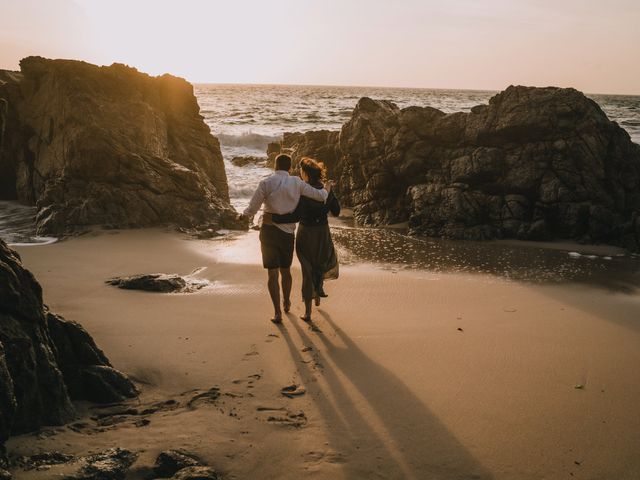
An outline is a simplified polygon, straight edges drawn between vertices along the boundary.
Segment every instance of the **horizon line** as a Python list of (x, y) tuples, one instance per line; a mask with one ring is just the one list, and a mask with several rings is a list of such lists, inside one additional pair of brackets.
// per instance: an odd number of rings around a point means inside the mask
[[(153, 77), (158, 77), (169, 74), (173, 76), (182, 78), (193, 85), (242, 86), (265, 86), (288, 87), (314, 87), (337, 88), (364, 88), (387, 89), (410, 90), (462, 91), (473, 92), (498, 93), (503, 91), (510, 86), (523, 86), (539, 88), (555, 87), (556, 88), (572, 88), (586, 95), (627, 96), (636, 97), (640, 96), (640, 92), (636, 93), (592, 92), (587, 92), (575, 87), (560, 87), (556, 85), (548, 85), (541, 87), (534, 85), (527, 85), (511, 83), (502, 89), (484, 88), (467, 88), (435, 87), (364, 85), (360, 85), (309, 83), (262, 83), (240, 82), (225, 82), (203, 81), (190, 80), (185, 77), (175, 73), (167, 72), (156, 74), (152, 74), (139, 69), (138, 67), (115, 61), (110, 64), (91, 63), (91, 61), (74, 58), (52, 58), (44, 57), (42, 58), (53, 60), (69, 60), (82, 62), (92, 64), (101, 67), (109, 67), (116, 63), (128, 66)], [(10, 68), (0, 67), (0, 70), (15, 72), (20, 72), (20, 69), (14, 70)], [(41, 56), (39, 55), (29, 55), (26, 57), (33, 56)]]
[(459, 91), (493, 93), (500, 93), (510, 86), (521, 86), (537, 88), (572, 88), (586, 95), (619, 96), (640, 97), (640, 93), (623, 93), (601, 92), (589, 92), (583, 91), (575, 87), (560, 87), (556, 85), (547, 85), (543, 87), (534, 85), (516, 84), (512, 83), (501, 89), (469, 88), (432, 87), (394, 86), (368, 85), (325, 84), (305, 83), (261, 83), (239, 82), (192, 81), (184, 78), (193, 85), (238, 86), (262, 86), (285, 87), (313, 87), (336, 88), (363, 88), (411, 90)]

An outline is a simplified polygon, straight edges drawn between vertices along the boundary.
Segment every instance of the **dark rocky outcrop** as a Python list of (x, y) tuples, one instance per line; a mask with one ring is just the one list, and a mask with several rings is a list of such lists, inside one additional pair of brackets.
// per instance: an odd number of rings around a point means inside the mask
[(221, 480), (221, 475), (212, 468), (205, 466), (195, 466), (193, 467), (189, 467), (179, 470), (170, 480)]
[(65, 423), (74, 417), (74, 409), (70, 400), (89, 400), (97, 402), (108, 402), (136, 395), (135, 387), (125, 376), (113, 368), (88, 334), (81, 326), (48, 312), (42, 301), (42, 289), (31, 273), (22, 266), (19, 255), (0, 239), (0, 446), (10, 435), (34, 430), (43, 425), (56, 425)]
[(154, 476), (158, 478), (167, 478), (171, 477), (184, 468), (202, 466), (202, 463), (192, 455), (174, 450), (168, 450), (160, 453), (157, 458), (153, 470)]
[(119, 448), (113, 448), (106, 451), (89, 456), (84, 459), (84, 464), (76, 474), (65, 478), (65, 480), (124, 480), (128, 470), (137, 459), (138, 455), (128, 450)]
[(255, 165), (266, 166), (268, 159), (263, 157), (245, 156), (236, 156), (230, 160), (233, 165), (240, 167), (244, 167), (250, 165)]
[(227, 180), (218, 140), (212, 136), (199, 111), (192, 85), (182, 79), (168, 75), (152, 77), (120, 64), (100, 67), (83, 62), (29, 57), (21, 60), (21, 72), (0, 71), (0, 197), (38, 206), (37, 227), (40, 234), (64, 234), (80, 231), (93, 224), (123, 228), (170, 224), (195, 226), (206, 223), (230, 227), (237, 225), (235, 212), (229, 203)]
[(157, 274), (143, 274), (124, 277), (116, 277), (106, 281), (107, 284), (124, 289), (166, 293), (187, 292), (193, 292), (206, 286), (209, 283), (205, 280), (190, 278), (186, 278), (176, 274), (165, 274), (159, 273)]
[(447, 114), (430, 107), (411, 107), (399, 109), (394, 103), (361, 98), (351, 118), (339, 132), (313, 132), (285, 135), (281, 148), (294, 150), (294, 157), (309, 155), (326, 162), (342, 202), (353, 207), (356, 220), (365, 225), (379, 225), (408, 221), (413, 233), (462, 239), (514, 238), (531, 240), (572, 239), (589, 243), (607, 243), (640, 250), (640, 146), (632, 142), (627, 132), (609, 119), (596, 103), (574, 89), (519, 87), (509, 88), (493, 97), (488, 104), (474, 107), (471, 112)]

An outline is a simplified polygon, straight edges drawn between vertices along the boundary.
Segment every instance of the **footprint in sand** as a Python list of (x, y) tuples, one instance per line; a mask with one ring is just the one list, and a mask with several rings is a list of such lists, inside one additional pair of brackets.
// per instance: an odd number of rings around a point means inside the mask
[(325, 461), (331, 463), (344, 463), (346, 459), (344, 454), (330, 450), (328, 451), (310, 451), (304, 455), (305, 461), (308, 463), (319, 463)]
[(281, 390), (281, 394), (289, 398), (293, 398), (304, 395), (306, 393), (306, 389), (304, 387), (297, 385), (294, 384), (283, 387)]
[(259, 352), (258, 352), (255, 344), (252, 344), (250, 348), (250, 351), (244, 354), (243, 362), (244, 360), (248, 360), (251, 357), (258, 355), (259, 355)]
[(194, 410), (198, 403), (206, 403), (215, 404), (220, 396), (220, 391), (219, 387), (213, 387), (208, 390), (204, 392), (199, 393), (193, 396), (187, 403), (187, 407)]
[(306, 426), (307, 422), (307, 417), (303, 411), (293, 412), (290, 411), (284, 407), (268, 407), (260, 406), (255, 409), (259, 412), (273, 413), (267, 417), (266, 422), (274, 424), (281, 426), (300, 428)]
[(286, 415), (274, 416), (276, 415), (269, 416), (266, 422), (286, 427), (301, 428), (307, 425), (307, 418), (303, 411), (300, 411), (296, 413), (289, 412), (287, 411)]

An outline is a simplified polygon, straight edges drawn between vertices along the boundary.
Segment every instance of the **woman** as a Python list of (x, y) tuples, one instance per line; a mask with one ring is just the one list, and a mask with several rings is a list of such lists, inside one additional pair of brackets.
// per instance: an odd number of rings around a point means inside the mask
[[(272, 214), (272, 220), (276, 223), (287, 223), (300, 222), (296, 240), (296, 253), (302, 268), (302, 295), (305, 305), (305, 314), (299, 318), (307, 322), (311, 321), (312, 302), (315, 298), (316, 307), (320, 305), (320, 297), (326, 297), (323, 288), (323, 279), (338, 277), (338, 261), (330, 233), (327, 216), (330, 211), (336, 217), (340, 212), (340, 205), (332, 190), (325, 203), (318, 202), (302, 196), (294, 212), (282, 215)], [(307, 157), (303, 157), (300, 162), (300, 175), (303, 180), (316, 188), (321, 189), (326, 178), (326, 170), (323, 164)]]

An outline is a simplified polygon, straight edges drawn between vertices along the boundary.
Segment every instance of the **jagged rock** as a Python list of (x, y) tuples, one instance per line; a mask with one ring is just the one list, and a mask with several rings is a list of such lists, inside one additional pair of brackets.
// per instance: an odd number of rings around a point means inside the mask
[(129, 379), (120, 372), (114, 369), (105, 355), (97, 346), (91, 337), (82, 326), (75, 322), (67, 320), (60, 316), (48, 313), (47, 321), (51, 338), (56, 348), (56, 358), (58, 366), (62, 372), (70, 397), (75, 400), (85, 400), (97, 403), (114, 403), (137, 396), (137, 389)]
[(124, 289), (142, 290), (147, 291), (167, 293), (174, 292), (183, 292), (194, 291), (207, 285), (207, 281), (192, 279), (185, 279), (184, 277), (174, 274), (141, 274), (125, 277), (118, 277), (107, 280), (106, 283)]
[(216, 472), (213, 468), (204, 466), (195, 466), (189, 467), (179, 470), (170, 480), (221, 480), (222, 477)]
[(0, 416), (7, 420), (8, 430), (1, 432), (0, 442), (4, 441), (9, 434), (21, 433), (33, 430), (42, 425), (64, 423), (72, 418), (74, 412), (62, 376), (55, 359), (54, 347), (49, 336), (42, 300), (42, 289), (31, 273), (23, 268), (18, 254), (0, 240), (0, 341), (4, 349), (4, 358), (10, 379), (2, 378), (3, 384), (0, 391), (7, 392), (13, 397), (14, 410), (9, 404), (9, 409)]
[(294, 151), (296, 157), (307, 155), (324, 161), (336, 183), (335, 190), (344, 204), (353, 206), (355, 219), (363, 225), (391, 224), (408, 221), (413, 233), (462, 239), (513, 238), (534, 240), (571, 239), (591, 243), (607, 243), (640, 250), (640, 146), (632, 142), (626, 131), (608, 119), (596, 103), (574, 89), (521, 87), (512, 86), (492, 98), (488, 105), (474, 107), (470, 113), (447, 114), (430, 107), (411, 107), (399, 109), (394, 103), (363, 98), (359, 101), (350, 120), (337, 132), (312, 132), (283, 136), (282, 148)]
[(37, 227), (40, 234), (63, 234), (81, 231), (92, 225), (126, 228), (172, 223), (184, 226), (192, 226), (208, 222), (230, 227), (237, 215), (229, 203), (228, 186), (218, 140), (212, 136), (199, 111), (192, 85), (183, 79), (168, 75), (153, 77), (121, 64), (100, 67), (83, 62), (27, 57), (20, 62), (21, 72), (0, 71), (0, 153), (0, 191), (3, 197), (37, 205)]
[(267, 165), (267, 158), (263, 158), (251, 156), (236, 156), (231, 159), (231, 163), (236, 166), (241, 167), (249, 165)]
[(12, 480), (13, 477), (12, 477), (11, 473), (1, 468), (0, 469), (0, 480)]
[(28, 456), (24, 456), (13, 459), (11, 463), (13, 467), (18, 466), (24, 470), (33, 470), (48, 466), (66, 463), (73, 461), (75, 457), (72, 455), (59, 452), (46, 452)]
[(66, 477), (66, 480), (124, 480), (128, 469), (136, 460), (138, 455), (128, 450), (119, 448), (114, 448), (85, 458), (85, 463), (82, 467), (79, 472), (72, 476)]
[(180, 470), (189, 467), (203, 466), (201, 462), (193, 456), (176, 450), (168, 450), (160, 453), (155, 462), (153, 472), (156, 477), (163, 478), (171, 477)]
[(43, 425), (59, 425), (71, 420), (75, 414), (70, 399), (87, 399), (100, 402), (108, 402), (116, 398), (135, 396), (135, 387), (120, 373), (113, 369), (86, 331), (76, 323), (67, 321), (48, 312), (42, 302), (42, 289), (31, 273), (22, 266), (19, 255), (0, 239), (0, 446), (10, 435), (34, 430)]

